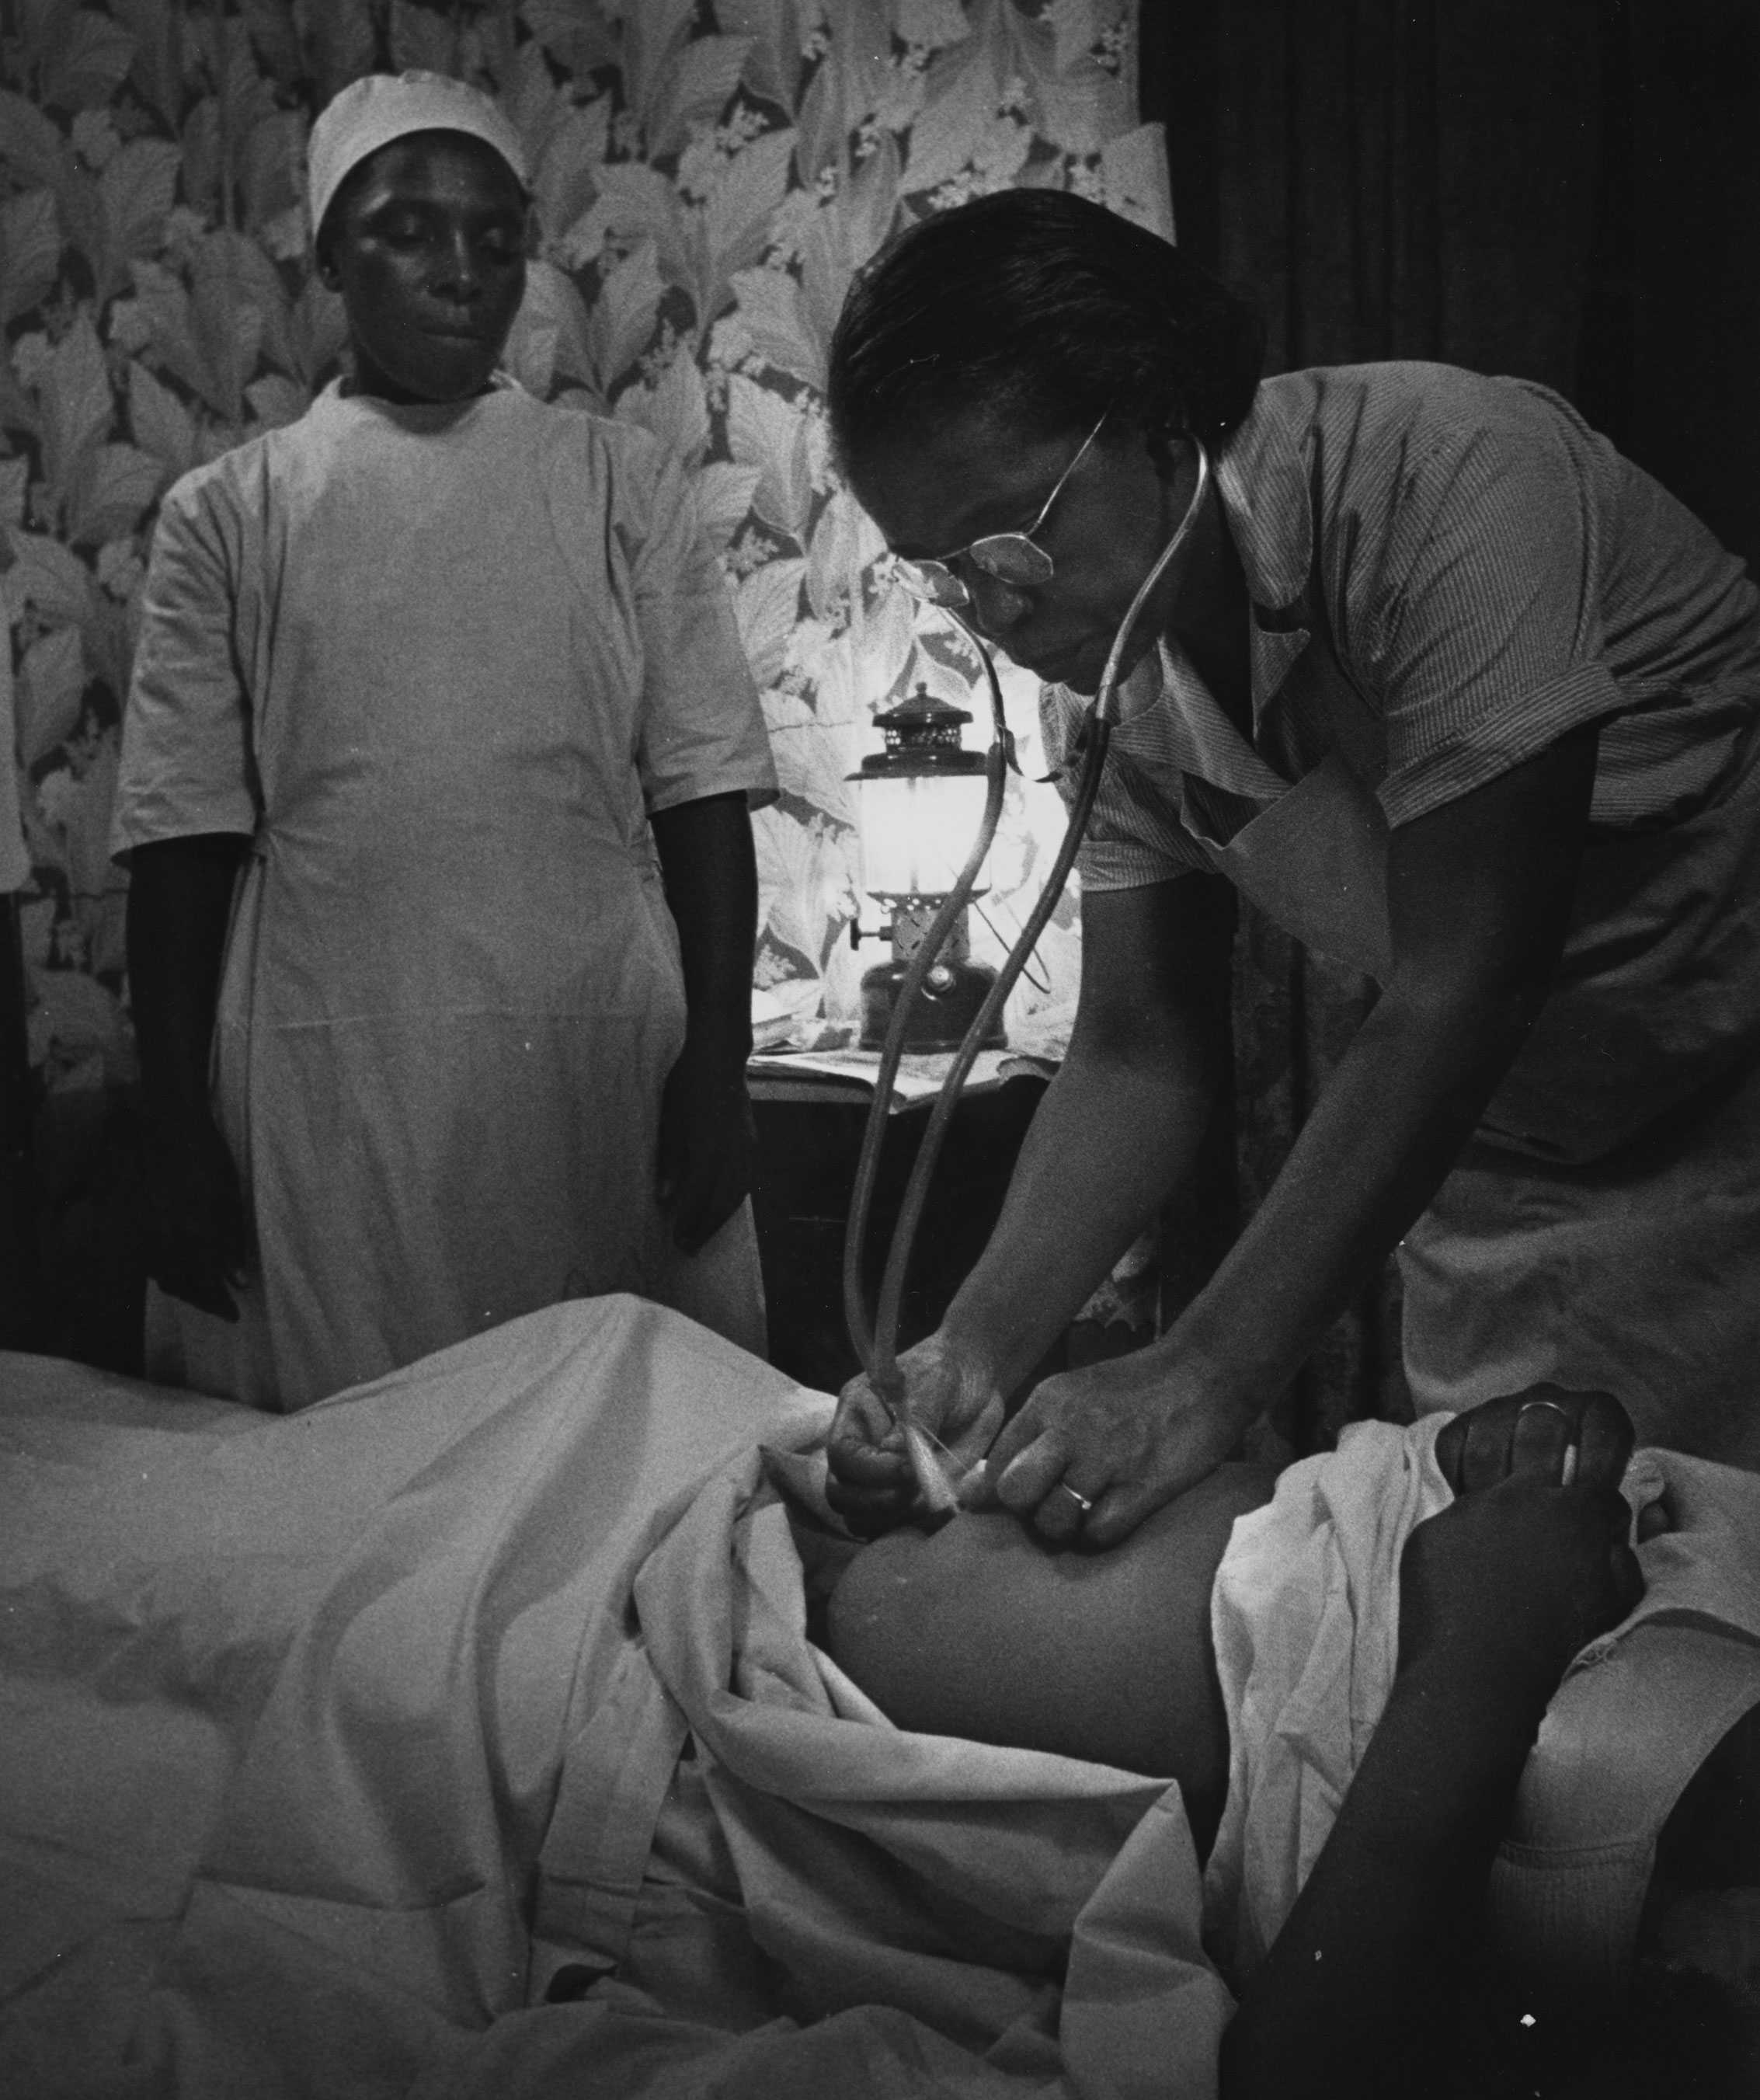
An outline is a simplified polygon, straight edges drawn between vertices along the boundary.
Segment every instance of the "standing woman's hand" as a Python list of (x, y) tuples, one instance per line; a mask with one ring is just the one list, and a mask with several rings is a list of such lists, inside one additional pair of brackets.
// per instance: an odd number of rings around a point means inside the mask
[(209, 1070), (227, 926), (249, 841), (240, 834), (218, 833), (175, 837), (137, 846), (133, 854), (126, 920), (126, 955), (141, 1073), (147, 1273), (168, 1294), (228, 1322), (239, 1317), (231, 1291), (240, 1285), (254, 1255), (250, 1215), (238, 1171), (217, 1123), (209, 1096)]
[(683, 1253), (695, 1254), (734, 1215), (751, 1190), (755, 1171), (755, 1135), (741, 1048), (722, 1051), (689, 1036), (664, 1084), (659, 1118), (656, 1178), (657, 1198), (670, 1220), (674, 1242)]
[(755, 852), (746, 794), (735, 790), (652, 811), (649, 820), (670, 911), (677, 933), (687, 1017), (684, 1043), (663, 1084), (658, 1128), (656, 1193), (679, 1250), (693, 1255), (732, 1217), (752, 1189), (757, 1142), (745, 1073), (750, 1051), (750, 973), (756, 938), (757, 886)]
[(1159, 1348), (1049, 1377), (1039, 1384), (996, 1440), (985, 1468), (989, 1494), (1052, 1544), (1103, 1551), (1118, 1544), (1155, 1510), (1208, 1475), (1230, 1454), (1252, 1415), (1187, 1358), (1170, 1358)]
[(232, 1293), (244, 1281), (252, 1255), (250, 1226), (236, 1170), (212, 1115), (202, 1110), (171, 1128), (149, 1127), (145, 1144), (146, 1272), (166, 1293), (229, 1323), (240, 1317)]

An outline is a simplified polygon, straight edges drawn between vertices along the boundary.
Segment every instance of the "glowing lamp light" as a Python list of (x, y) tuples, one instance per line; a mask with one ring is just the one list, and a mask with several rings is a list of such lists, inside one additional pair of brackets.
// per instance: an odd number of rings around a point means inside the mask
[[(889, 928), (871, 938), (891, 938), (891, 959), (865, 973), (862, 980), (863, 1048), (882, 1047), (911, 959), (957, 878), (980, 829), (986, 798), (985, 760), (961, 747), (961, 730), (973, 717), (920, 687), (908, 699), (874, 718), (885, 739), (884, 750), (867, 755), (848, 779), (860, 790), (856, 797), (864, 889), (892, 912)], [(995, 970), (970, 960), (967, 916), (962, 911), (918, 994), (907, 1030), (904, 1047), (915, 1052), (957, 1048), (996, 977)], [(985, 1040), (991, 1048), (1006, 1041), (1000, 1024)], [(852, 946), (865, 937), (859, 923), (851, 926)]]

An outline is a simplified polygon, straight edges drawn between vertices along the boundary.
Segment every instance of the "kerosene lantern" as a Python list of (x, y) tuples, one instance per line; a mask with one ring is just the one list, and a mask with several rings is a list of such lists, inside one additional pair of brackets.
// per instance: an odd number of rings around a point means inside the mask
[[(986, 798), (986, 760), (961, 746), (961, 726), (973, 717), (919, 687), (907, 700), (874, 717), (886, 748), (863, 757), (860, 770), (847, 777), (855, 786), (864, 889), (891, 912), (890, 926), (871, 938), (891, 938), (891, 959), (865, 972), (861, 980), (862, 1048), (879, 1048), (883, 1044), (906, 970), (937, 912), (953, 889), (981, 827)], [(904, 1048), (920, 1052), (956, 1049), (996, 978), (995, 970), (970, 960), (967, 913), (962, 910), (922, 986), (908, 1023)], [(999, 1020), (985, 1047), (1001, 1047), (1006, 1040)], [(865, 937), (859, 923), (851, 925), (852, 946)]]

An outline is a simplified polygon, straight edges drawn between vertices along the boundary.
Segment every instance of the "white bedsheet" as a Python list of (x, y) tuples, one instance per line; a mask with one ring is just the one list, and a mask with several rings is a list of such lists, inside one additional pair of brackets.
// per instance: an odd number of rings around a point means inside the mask
[[(301, 1415), (270, 1418), (33, 1360), (0, 1357), (0, 2092), (196, 2100), (414, 2093), (461, 2100), (721, 2093), (1205, 2094), (1230, 2001), (1198, 1947), (1199, 1881), (1178, 1796), (1142, 1779), (1071, 1761), (909, 1736), (891, 1728), (804, 1639), (799, 1564), (754, 1445), (817, 1434), (829, 1407), (689, 1321), (628, 1299), (555, 1307)], [(579, 2003), (543, 2003), (552, 1975), (574, 1963), (602, 1978)]]

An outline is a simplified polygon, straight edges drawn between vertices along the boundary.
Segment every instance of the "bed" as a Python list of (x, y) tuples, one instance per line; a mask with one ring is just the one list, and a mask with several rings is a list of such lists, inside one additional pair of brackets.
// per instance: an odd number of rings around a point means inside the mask
[(271, 1418), (45, 1359), (0, 1356), (0, 2089), (43, 2099), (298, 2096), (592, 2096), (1208, 2093), (1231, 1999), (1199, 1948), (1199, 1877), (1177, 1789), (1078, 1761), (902, 1734), (807, 1639), (802, 1568), (764, 1445), (788, 1452), (821, 1432), (830, 1405), (675, 1314), (623, 1297), (556, 1306), (297, 1416)]
[[(1177, 1788), (1089, 1762), (900, 1732), (807, 1636), (825, 1541), (802, 1516), (830, 1405), (675, 1313), (615, 1297), (552, 1307), (297, 1415), (273, 1418), (46, 1359), (0, 1355), (0, 2089), (36, 2100), (817, 2100), (817, 2095), (1191, 2100), (1210, 2094), (1232, 1999), (1206, 1948), (1239, 1979), (1277, 1934), (1372, 1731), (1397, 1658), (1397, 1566), (1404, 1538), (1445, 1497), (1429, 1427), (1356, 1426), (1335, 1454), (1291, 1467), (1265, 1508), (1237, 1523), (1212, 1603), (1233, 1760), (1224, 1824), (1201, 1877)], [(1639, 1930), (1659, 1818), (1729, 1723), (1760, 1701), (1760, 1476), (1653, 1452), (1634, 1464), (1670, 1502), (1674, 1528), (1641, 1549), (1648, 1590), (1632, 1617), (1580, 1657), (1549, 1710), (1488, 1895), (1488, 1915), (1523, 1971), (1617, 1989)], [(1680, 1952), (1760, 2012), (1760, 1890), (1702, 1899)]]

